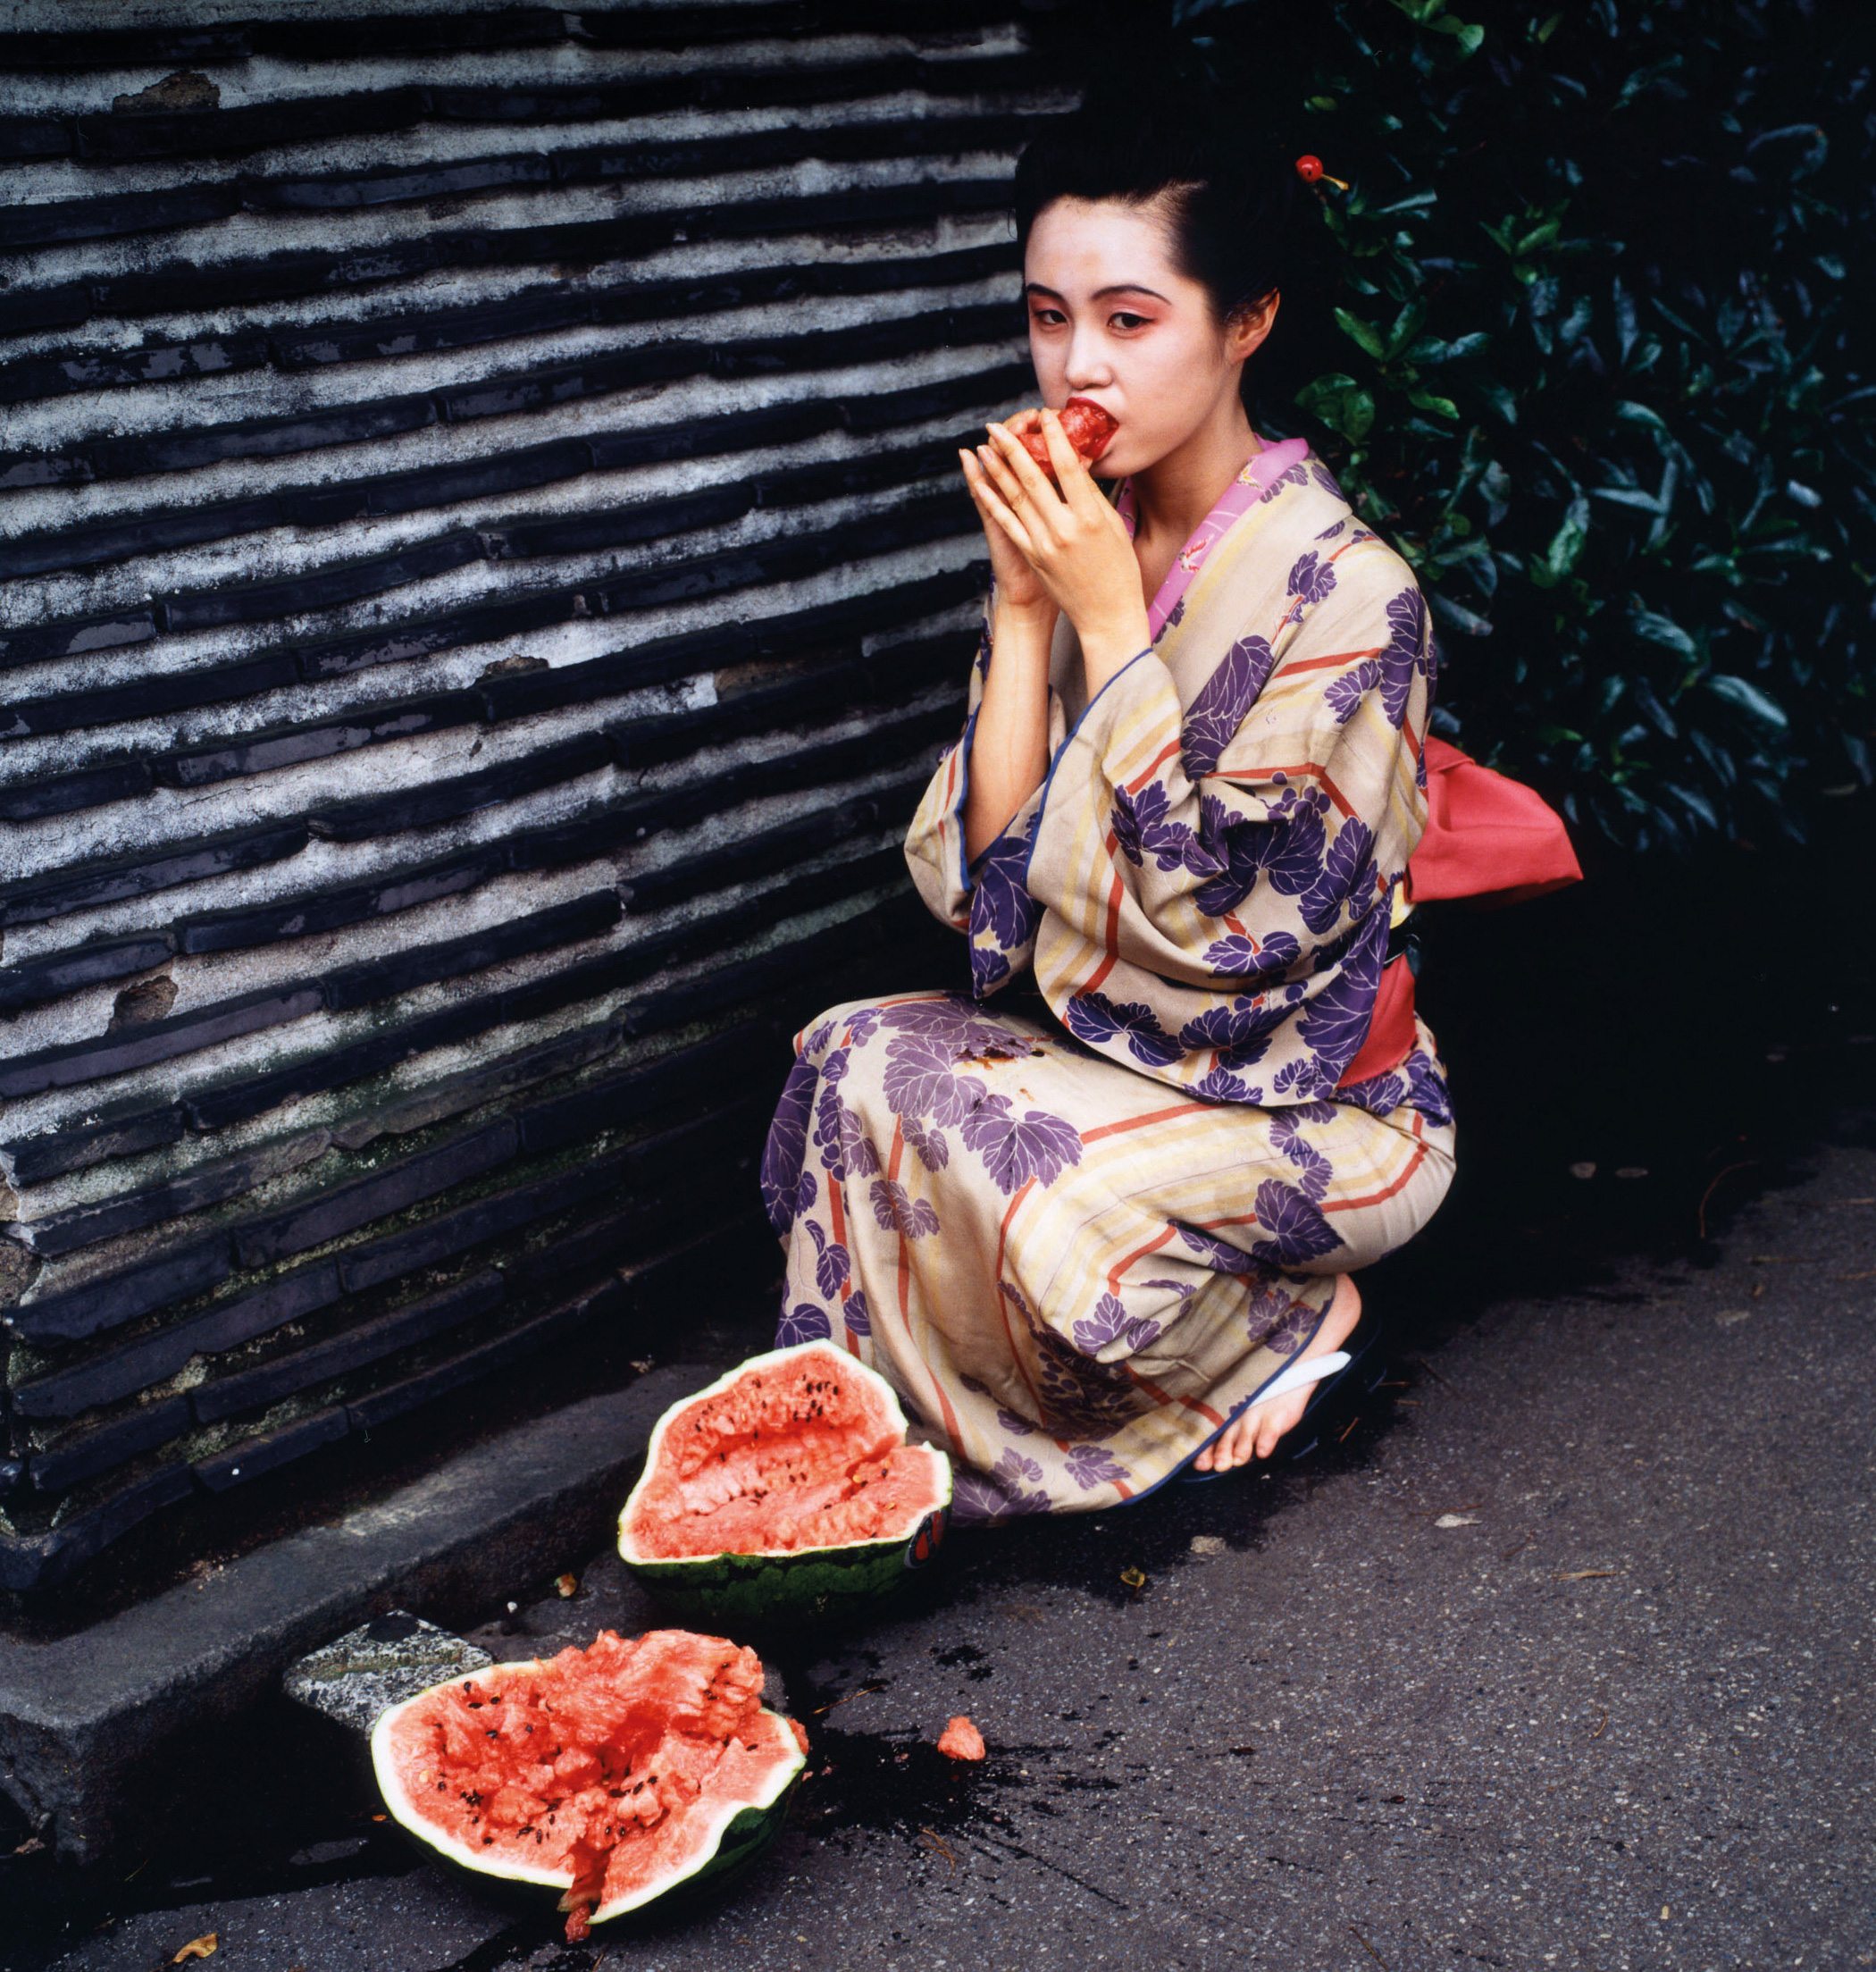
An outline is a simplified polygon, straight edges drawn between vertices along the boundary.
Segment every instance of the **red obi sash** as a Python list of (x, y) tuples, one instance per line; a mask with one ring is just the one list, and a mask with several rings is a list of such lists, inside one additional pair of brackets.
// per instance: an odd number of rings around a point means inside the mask
[[(1443, 740), (1429, 736), (1426, 743), (1428, 818), (1424, 835), (1409, 860), (1404, 886), (1410, 904), (1464, 897), (1506, 904), (1561, 888), (1583, 876), (1561, 818), (1532, 790), (1482, 766)], [(1398, 1066), (1411, 1052), (1415, 1039), (1414, 978), (1403, 952), (1386, 963), (1365, 1041), (1336, 1087), (1345, 1088)]]

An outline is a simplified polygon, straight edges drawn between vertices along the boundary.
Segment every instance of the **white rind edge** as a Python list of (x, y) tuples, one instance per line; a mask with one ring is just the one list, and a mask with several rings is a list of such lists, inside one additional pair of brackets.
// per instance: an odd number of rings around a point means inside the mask
[[(408, 1708), (442, 1690), (502, 1674), (530, 1674), (544, 1671), (546, 1664), (537, 1657), (488, 1666), (448, 1678), (384, 1710), (374, 1723), (371, 1733), (372, 1760), (380, 1792), (391, 1815), (400, 1825), (440, 1854), (477, 1873), (566, 1892), (573, 1885), (572, 1872), (521, 1865), (492, 1869), (484, 1856), (418, 1817), (390, 1753), (391, 1724)], [(595, 1905), (588, 1923), (602, 1922), (659, 1898), (700, 1872), (716, 1856), (731, 1823), (743, 1811), (771, 1809), (805, 1767), (807, 1759), (786, 1717), (764, 1707), (758, 1716), (771, 1724), (781, 1751), (785, 1747), (790, 1762), (776, 1768), (769, 1789), (762, 1797), (728, 1802), (712, 1820), (708, 1841), (689, 1868), (609, 1904)]]
[[(888, 1418), (903, 1441), (909, 1425), (896, 1391), (884, 1376), (826, 1338), (818, 1338), (753, 1355), (727, 1371), (711, 1383), (673, 1404), (657, 1421), (648, 1441), (642, 1470), (619, 1515), (617, 1550), (628, 1565), (652, 1569), (691, 1566), (745, 1556), (748, 1550), (724, 1549), (714, 1554), (670, 1557), (640, 1555), (630, 1547), (629, 1524), (635, 1501), (655, 1472), (666, 1429), (687, 1408), (724, 1391), (756, 1368), (789, 1362), (811, 1352), (825, 1352), (844, 1371), (857, 1371), (876, 1385), (887, 1408)], [(934, 1476), (942, 1481), (939, 1506), (949, 1506), (954, 1495), (954, 1477), (949, 1456), (935, 1446), (907, 1445), (938, 1463)], [(898, 1545), (896, 1536), (891, 1542), (844, 1543), (762, 1552), (760, 1558), (787, 1560), (812, 1555), (849, 1551), (857, 1545)]]
[(484, 1857), (420, 1817), (391, 1754), (390, 1741), (394, 1724), (406, 1710), (443, 1690), (488, 1678), (494, 1670), (527, 1675), (545, 1669), (539, 1658), (498, 1666), (489, 1666), (445, 1679), (381, 1712), (373, 1725), (371, 1739), (372, 1761), (381, 1793), (394, 1818), (409, 1832), (453, 1860), (481, 1873), (565, 1889), (572, 1880), (569, 1875), (523, 1864), (490, 1870)]

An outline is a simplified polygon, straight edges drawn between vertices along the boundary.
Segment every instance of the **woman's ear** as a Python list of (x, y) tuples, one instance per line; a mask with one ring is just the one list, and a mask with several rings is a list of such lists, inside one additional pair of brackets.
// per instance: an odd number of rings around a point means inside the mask
[(1273, 290), (1254, 306), (1238, 310), (1227, 320), (1226, 346), (1227, 360), (1234, 362), (1249, 357), (1269, 335), (1274, 324), (1280, 302), (1280, 290)]

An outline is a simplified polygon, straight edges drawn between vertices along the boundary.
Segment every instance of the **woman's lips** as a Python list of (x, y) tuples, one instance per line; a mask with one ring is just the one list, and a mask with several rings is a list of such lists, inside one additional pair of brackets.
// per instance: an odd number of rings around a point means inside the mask
[[(1090, 465), (1108, 449), (1118, 427), (1118, 418), (1091, 398), (1070, 396), (1059, 415), (1061, 432), (1079, 457)], [(1040, 466), (1053, 474), (1046, 439), (1040, 428), (1022, 435), (1022, 442)]]

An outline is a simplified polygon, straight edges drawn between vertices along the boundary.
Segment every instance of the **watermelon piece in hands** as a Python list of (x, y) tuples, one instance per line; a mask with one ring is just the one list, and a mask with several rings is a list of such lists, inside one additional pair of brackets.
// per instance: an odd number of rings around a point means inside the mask
[[(1059, 414), (1064, 436), (1079, 457), (1092, 464), (1106, 449), (1118, 427), (1118, 421), (1104, 407), (1084, 397), (1071, 397)], [(1045, 435), (1038, 423), (1035, 428), (1019, 434), (1025, 449), (1059, 488)]]

